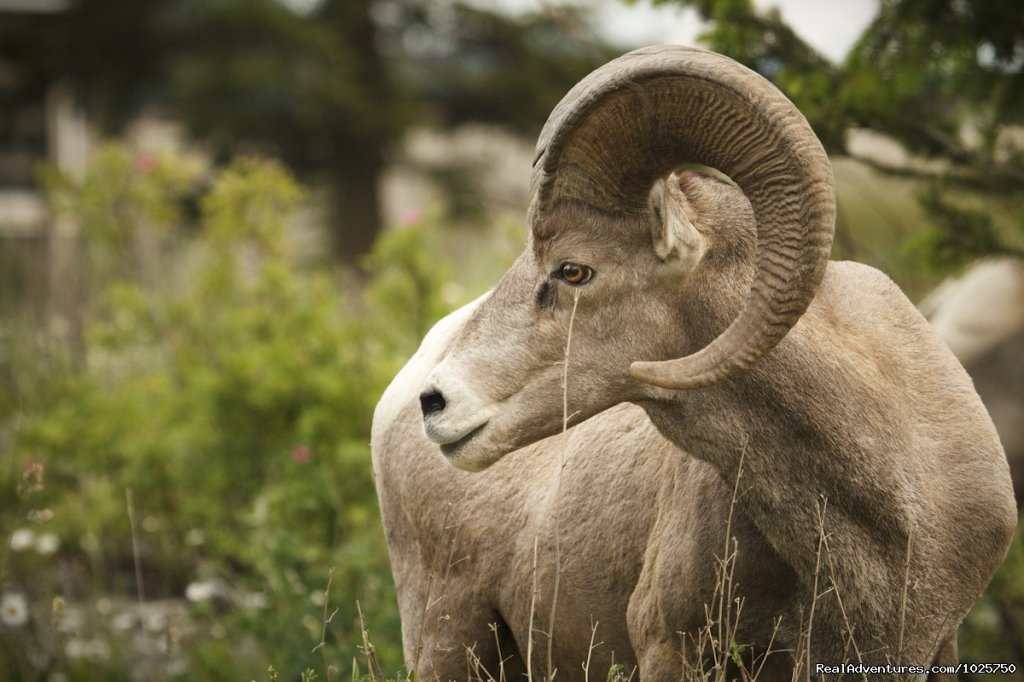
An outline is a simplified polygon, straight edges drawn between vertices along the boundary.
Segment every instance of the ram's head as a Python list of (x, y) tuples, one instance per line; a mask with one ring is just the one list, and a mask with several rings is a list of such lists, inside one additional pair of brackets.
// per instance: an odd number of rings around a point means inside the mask
[[(821, 145), (798, 110), (765, 79), (719, 54), (667, 45), (634, 51), (598, 69), (573, 88), (552, 113), (540, 136), (534, 168), (528, 247), (477, 309), (448, 354), (431, 375), (421, 393), (426, 433), (458, 467), (475, 470), (487, 467), (502, 456), (563, 428), (563, 362), (571, 320), (573, 339), (566, 397), (572, 424), (618, 403), (663, 398), (667, 389), (692, 389), (727, 380), (751, 366), (783, 337), (805, 311), (825, 270), (835, 218), (832, 170)], [(730, 182), (693, 171), (676, 172), (687, 162), (719, 170)]]

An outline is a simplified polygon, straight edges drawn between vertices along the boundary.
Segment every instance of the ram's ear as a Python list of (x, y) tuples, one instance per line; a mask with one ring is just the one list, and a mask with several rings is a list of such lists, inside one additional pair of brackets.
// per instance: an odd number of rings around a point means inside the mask
[(651, 190), (649, 197), (649, 202), (652, 219), (651, 226), (654, 251), (659, 258), (666, 262), (677, 262), (688, 268), (694, 267), (706, 251), (706, 238), (694, 227), (698, 217), (694, 204), (688, 200), (684, 188), (690, 184), (689, 172), (679, 174), (674, 173), (665, 178), (657, 180)]

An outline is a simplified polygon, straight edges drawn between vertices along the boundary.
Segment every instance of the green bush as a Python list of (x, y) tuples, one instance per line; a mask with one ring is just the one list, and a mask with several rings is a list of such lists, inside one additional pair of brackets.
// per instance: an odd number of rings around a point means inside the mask
[[(14, 426), (11, 465), (0, 472), (0, 491), (26, 487), (21, 463), (46, 478), (28, 494), (0, 496), (4, 532), (52, 533), (60, 542), (55, 556), (8, 548), (0, 572), (0, 590), (29, 597), (31, 624), (7, 628), (41, 652), (31, 657), (20, 644), (0, 650), (0, 678), (29, 677), (60, 669), (79, 679), (128, 679), (139, 651), (112, 635), (105, 650), (92, 641), (131, 611), (139, 583), (147, 601), (189, 597), (187, 618), (167, 631), (172, 647), (158, 676), (194, 679), (263, 679), (270, 664), (286, 679), (296, 679), (309, 666), (347, 666), (362, 641), (357, 600), (384, 661), (401, 661), (397, 614), (371, 475), (368, 434), (375, 400), (431, 322), (447, 310), (441, 293), (446, 271), (428, 225), (388, 232), (369, 262), (369, 281), (339, 296), (336, 273), (299, 264), (289, 251), (286, 226), (303, 192), (276, 163), (246, 157), (211, 175), (169, 158), (141, 167), (122, 147), (105, 148), (81, 183), (51, 177), (54, 202), (63, 213), (81, 217), (97, 295), (81, 367), (40, 377), (10, 421)], [(172, 255), (166, 281), (154, 283), (124, 258), (142, 230), (158, 223)], [(91, 639), (44, 613), (56, 596), (67, 611), (90, 622)], [(124, 601), (115, 613), (95, 606), (105, 595)], [(325, 650), (314, 652), (326, 626)], [(94, 647), (70, 647), (76, 637)]]

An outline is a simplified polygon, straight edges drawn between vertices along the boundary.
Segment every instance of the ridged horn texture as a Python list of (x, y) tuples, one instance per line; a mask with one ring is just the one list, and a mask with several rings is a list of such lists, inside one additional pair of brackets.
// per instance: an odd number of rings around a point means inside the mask
[(657, 362), (634, 362), (629, 372), (640, 381), (671, 389), (699, 388), (723, 381), (750, 367), (784, 337), (810, 304), (826, 268), (835, 222), (835, 196), (831, 165), (820, 142), (799, 110), (765, 78), (722, 55), (679, 46), (661, 46), (635, 50), (597, 69), (575, 86), (555, 108), (540, 135), (532, 179), (533, 195), (528, 218), (535, 238), (546, 239), (563, 229), (586, 229), (582, 226), (558, 225), (546, 218), (558, 203), (574, 200), (608, 213), (635, 214), (644, 210), (652, 183), (683, 163), (698, 163), (716, 168), (731, 177), (750, 200), (756, 218), (758, 251), (756, 272), (743, 309), (727, 329), (702, 350), (683, 358)]

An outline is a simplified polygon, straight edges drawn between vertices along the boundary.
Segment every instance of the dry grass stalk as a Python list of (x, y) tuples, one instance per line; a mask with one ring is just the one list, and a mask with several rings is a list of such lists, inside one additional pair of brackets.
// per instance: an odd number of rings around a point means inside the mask
[(480, 658), (475, 649), (475, 645), (465, 647), (466, 660), (467, 664), (467, 674), (466, 678), (468, 682), (497, 682), (487, 669)]
[[(841, 592), (838, 588), (835, 569), (828, 541), (828, 535), (825, 531), (824, 512), (824, 504), (819, 509), (819, 532), (821, 541), (824, 546), (830, 581), (846, 632), (846, 640), (844, 644), (844, 659), (851, 646), (859, 664), (863, 663), (862, 653), (856, 641), (854, 629), (849, 620), (842, 597)], [(902, 613), (901, 616), (901, 638), (900, 649), (902, 649)], [(909, 546), (908, 549), (908, 563), (905, 570), (909, 573)], [(863, 679), (867, 679), (865, 675), (861, 675)]]
[[(567, 432), (570, 415), (568, 411), (568, 377), (569, 361), (574, 323), (579, 303), (581, 290), (575, 288), (573, 306), (570, 317), (563, 360), (563, 375), (562, 379), (563, 401), (562, 429), (563, 447), (561, 451), (556, 484), (554, 503), (554, 556), (555, 566), (554, 581), (549, 615), (547, 636), (548, 640), (545, 682), (549, 682), (554, 679), (557, 673), (553, 663), (553, 641), (561, 574), (563, 570), (560, 548), (560, 519), (559, 508), (562, 484), (562, 473), (566, 464), (568, 444)], [(537, 547), (535, 538), (534, 569), (534, 591), (531, 609), (530, 629), (527, 660), (528, 676), (532, 682), (532, 658), (534, 605), (536, 597), (537, 558), (536, 553)]]
[(592, 620), (591, 633), (586, 662), (585, 660), (582, 665), (585, 677), (584, 678), (585, 682), (589, 682), (589, 676), (592, 654), (595, 648), (602, 643), (598, 643), (596, 646), (594, 642), (596, 635), (596, 631), (598, 626), (597, 622)]
[[(431, 558), (431, 569), (429, 573), (427, 588), (420, 617), (420, 625), (418, 631), (416, 644), (414, 650), (412, 665), (412, 670), (417, 670), (422, 651), (422, 645), (427, 617), (427, 613), (431, 605), (431, 598), (436, 572), (435, 568), (438, 560), (443, 543), (439, 542), (434, 548), (434, 552)], [(442, 522), (442, 538), (444, 530), (447, 526), (451, 511), (452, 506), (450, 502), (446, 508), (444, 519)]]
[[(738, 540), (733, 534), (734, 513), (739, 497), (746, 450), (745, 445), (740, 453), (740, 457), (726, 521), (726, 529), (722, 554), (716, 557), (716, 587), (710, 604), (705, 604), (705, 623), (695, 635), (691, 633), (683, 634), (681, 644), (682, 678), (688, 680), (692, 679), (724, 681), (728, 676), (728, 667), (730, 663), (737, 665), (743, 680), (751, 680), (755, 677), (746, 667), (742, 654), (749, 647), (736, 641), (745, 599), (738, 594), (738, 585), (735, 579), (735, 570), (738, 552)], [(772, 653), (771, 646), (780, 621), (776, 621), (768, 651), (753, 659), (762, 669), (767, 656)], [(692, 652), (687, 653), (688, 645), (692, 647)]]
[[(441, 534), (430, 561), (430, 569), (427, 588), (420, 617), (420, 622), (412, 664), (412, 670), (417, 671), (422, 652), (424, 634), (429, 613), (434, 607), (443, 602), (447, 595), (447, 588), (452, 568), (467, 557), (455, 558), (455, 553), (458, 547), (458, 539), (461, 523), (450, 523), (452, 506), (450, 502), (446, 508)], [(440, 574), (440, 592), (437, 597), (433, 597), (438, 582), (437, 578)], [(445, 558), (443, 551), (447, 546), (447, 558), (442, 568), (442, 562)]]
[(536, 602), (538, 586), (537, 580), (538, 562), (538, 546), (539, 538), (535, 537), (533, 553), (532, 574), (532, 589), (529, 622), (529, 629), (527, 643), (527, 655), (526, 666), (528, 682), (533, 682), (533, 677), (532, 670), (534, 619), (536, 611)]
[(555, 497), (555, 575), (548, 631), (548, 651), (547, 672), (549, 680), (553, 680), (557, 672), (553, 667), (552, 654), (556, 611), (560, 580), (563, 569), (561, 562), (560, 547), (560, 520), (559, 507), (561, 494), (562, 476), (568, 454), (568, 438), (566, 434), (570, 417), (568, 410), (568, 376), (570, 352), (575, 318), (580, 298), (581, 290), (577, 288), (574, 292), (573, 306), (570, 317), (563, 361), (563, 382), (562, 449), (560, 455), (560, 462)]
[(366, 660), (370, 682), (385, 682), (386, 679), (383, 672), (382, 667), (376, 652), (375, 646), (371, 643), (365, 623), (365, 619), (358, 599), (356, 602), (362, 640), (362, 645), (360, 648)]
[(901, 597), (899, 624), (899, 636), (897, 652), (897, 661), (903, 661), (903, 652), (905, 628), (905, 623), (906, 609), (910, 579), (909, 572), (914, 538), (912, 530), (908, 535), (904, 571), (903, 586)]
[(337, 669), (329, 664), (326, 651), (326, 636), (328, 627), (338, 612), (338, 607), (328, 615), (330, 591), (333, 580), (333, 576), (336, 570), (333, 566), (329, 573), (328, 580), (324, 592), (324, 602), (322, 618), (322, 628), (320, 642), (313, 648), (312, 653), (321, 652), (323, 660), (326, 682), (331, 682), (331, 673)]

